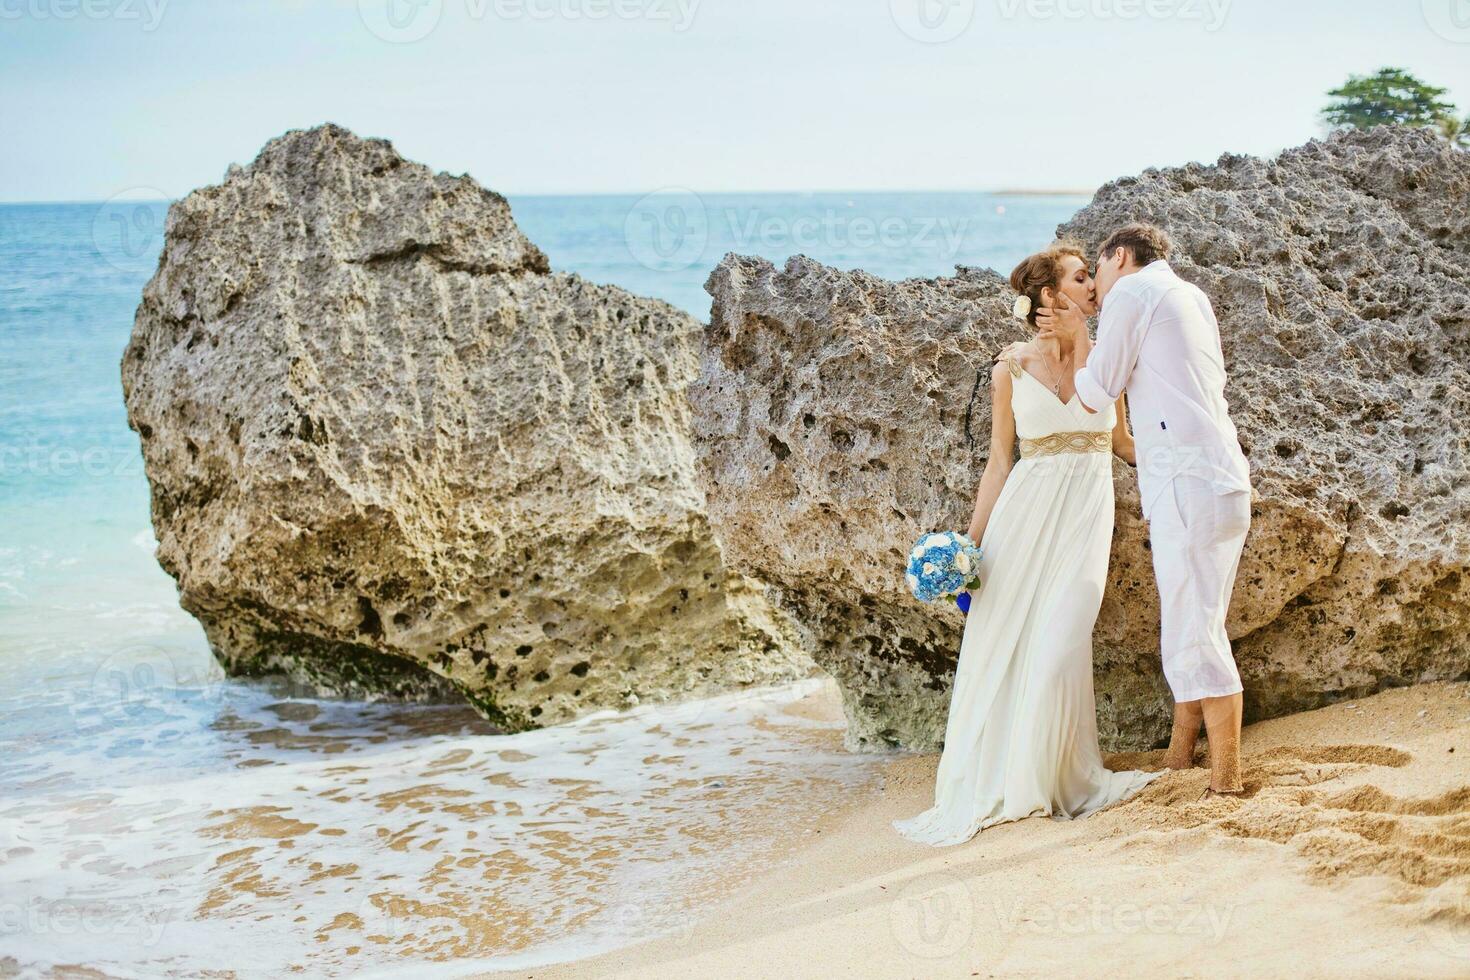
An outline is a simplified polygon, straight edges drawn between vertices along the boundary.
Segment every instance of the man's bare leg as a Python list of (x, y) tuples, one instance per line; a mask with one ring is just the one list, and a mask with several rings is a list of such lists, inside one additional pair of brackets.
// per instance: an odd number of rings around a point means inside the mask
[(1221, 793), (1238, 793), (1243, 790), (1240, 762), (1240, 749), (1243, 703), (1243, 695), (1238, 693), (1229, 696), (1205, 698), (1200, 701), (1208, 739), (1211, 770), (1210, 790)]
[(1183, 703), (1175, 702), (1173, 725), (1168, 749), (1164, 761), (1166, 768), (1177, 770), (1192, 768), (1194, 764), (1194, 754), (1198, 736), (1204, 719), (1201, 702), (1197, 700)]

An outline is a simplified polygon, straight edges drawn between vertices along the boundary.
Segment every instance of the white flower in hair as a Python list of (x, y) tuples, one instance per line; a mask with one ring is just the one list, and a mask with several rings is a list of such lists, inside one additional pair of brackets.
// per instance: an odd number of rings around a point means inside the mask
[(1012, 311), (1014, 316), (1018, 319), (1025, 320), (1029, 315), (1032, 309), (1032, 302), (1030, 298), (1024, 294), (1017, 297)]

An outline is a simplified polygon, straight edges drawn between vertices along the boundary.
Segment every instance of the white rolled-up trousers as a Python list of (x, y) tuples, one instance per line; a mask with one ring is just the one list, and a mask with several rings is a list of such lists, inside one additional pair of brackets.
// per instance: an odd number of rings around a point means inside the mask
[(1249, 526), (1251, 493), (1247, 490), (1223, 490), (1202, 477), (1174, 476), (1153, 505), (1149, 523), (1152, 558), (1161, 601), (1161, 654), (1163, 671), (1176, 703), (1241, 693), (1243, 688), (1226, 629), (1226, 616)]

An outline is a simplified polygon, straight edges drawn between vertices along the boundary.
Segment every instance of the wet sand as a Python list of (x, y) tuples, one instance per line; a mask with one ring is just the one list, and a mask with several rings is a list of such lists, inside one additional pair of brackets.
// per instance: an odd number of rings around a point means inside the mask
[[(1165, 775), (1130, 800), (1077, 822), (1034, 818), (988, 829), (966, 844), (937, 850), (900, 839), (888, 823), (929, 806), (937, 756), (904, 755), (887, 762), (882, 778), (826, 812), (810, 843), (747, 884), (735, 884), (670, 935), (573, 963), (507, 974), (526, 977), (928, 977), (1161, 975), (1204, 976), (1464, 977), (1470, 974), (1470, 685), (1445, 683), (1390, 690), (1372, 697), (1253, 725), (1244, 733), (1247, 790), (1243, 797), (1200, 799), (1209, 778), (1204, 768)], [(1109, 756), (1114, 769), (1160, 767), (1161, 752)], [(804, 710), (837, 710), (814, 694)]]
[(579, 958), (675, 929), (817, 835), (826, 816), (877, 783), (883, 760), (843, 752), (841, 717), (812, 709), (831, 682), (814, 678), (786, 686), (592, 716), (573, 724), (513, 735), (496, 735), (465, 710), (272, 699), (268, 691), (224, 684), (208, 698), (157, 697), (89, 721), (86, 733), (39, 742), (0, 775), (0, 976), (437, 976)]

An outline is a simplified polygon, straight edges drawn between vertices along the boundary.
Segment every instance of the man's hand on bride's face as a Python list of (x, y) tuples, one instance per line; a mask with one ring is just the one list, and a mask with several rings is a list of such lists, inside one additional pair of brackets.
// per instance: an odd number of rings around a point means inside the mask
[(1074, 304), (1064, 294), (1058, 294), (1055, 307), (1042, 306), (1038, 311), (1036, 318), (1040, 339), (1052, 339), (1062, 335), (1068, 335), (1074, 340), (1086, 336), (1087, 320), (1081, 309)]

